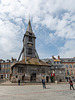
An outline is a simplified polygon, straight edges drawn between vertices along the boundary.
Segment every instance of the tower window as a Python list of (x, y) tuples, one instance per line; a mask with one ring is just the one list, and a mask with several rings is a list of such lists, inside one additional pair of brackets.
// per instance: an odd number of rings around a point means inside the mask
[(32, 49), (30, 48), (28, 48), (28, 54), (31, 55), (32, 55)]
[(29, 41), (32, 42), (32, 37), (29, 37)]

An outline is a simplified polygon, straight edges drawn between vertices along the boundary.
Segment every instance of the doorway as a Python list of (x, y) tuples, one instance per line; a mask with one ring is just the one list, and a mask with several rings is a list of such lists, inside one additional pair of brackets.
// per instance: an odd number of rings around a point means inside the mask
[(31, 75), (30, 81), (32, 82), (36, 82), (36, 73), (33, 72)]
[(3, 79), (3, 75), (1, 75), (1, 79)]
[(46, 81), (48, 84), (49, 80), (49, 76), (46, 76)]
[(51, 83), (55, 82), (54, 77), (55, 76), (51, 76), (50, 80), (51, 78)]
[(22, 77), (22, 81), (24, 84), (25, 80), (25, 75), (23, 75)]

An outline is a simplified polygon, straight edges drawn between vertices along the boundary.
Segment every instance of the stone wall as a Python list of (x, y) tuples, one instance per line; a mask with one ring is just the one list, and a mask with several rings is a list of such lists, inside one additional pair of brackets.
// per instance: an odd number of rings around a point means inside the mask
[[(12, 70), (13, 74), (12, 72), (12, 77), (11, 81), (13, 81), (13, 78), (17, 83), (18, 81), (18, 77), (20, 77), (21, 82), (41, 82), (42, 80), (42, 76), (45, 76), (45, 78), (50, 76), (50, 71), (49, 67), (45, 66), (41, 66), (35, 65), (36, 66), (32, 65), (34, 66), (30, 65), (18, 65), (13, 67), (13, 72)], [(18, 67), (23, 68), (23, 73), (21, 72), (20, 74), (18, 70), (20, 68)], [(49, 81), (47, 82), (50, 82), (50, 78)]]

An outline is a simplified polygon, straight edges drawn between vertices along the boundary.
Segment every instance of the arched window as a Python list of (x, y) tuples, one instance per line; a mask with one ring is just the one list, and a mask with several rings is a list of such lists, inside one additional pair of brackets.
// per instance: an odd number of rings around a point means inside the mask
[(75, 68), (75, 64), (73, 64), (74, 69)]
[(68, 68), (68, 64), (66, 64), (66, 68)]
[(73, 75), (73, 71), (71, 69), (71, 75)]
[(32, 42), (32, 37), (29, 36), (29, 41)]
[(72, 64), (69, 64), (70, 68), (72, 68)]
[(67, 75), (69, 75), (69, 70), (67, 70)]

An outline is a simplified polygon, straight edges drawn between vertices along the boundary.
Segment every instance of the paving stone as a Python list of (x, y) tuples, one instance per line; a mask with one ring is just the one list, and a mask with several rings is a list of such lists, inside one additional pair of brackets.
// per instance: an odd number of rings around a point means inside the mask
[[(69, 88), (69, 84), (56, 84), (52, 85), (48, 85), (46, 87), (48, 88), (44, 89), (43, 89), (42, 85), (30, 85), (16, 86), (0, 86), (0, 100), (75, 100), (75, 90), (70, 90)], [(74, 86), (75, 88), (75, 83)]]

